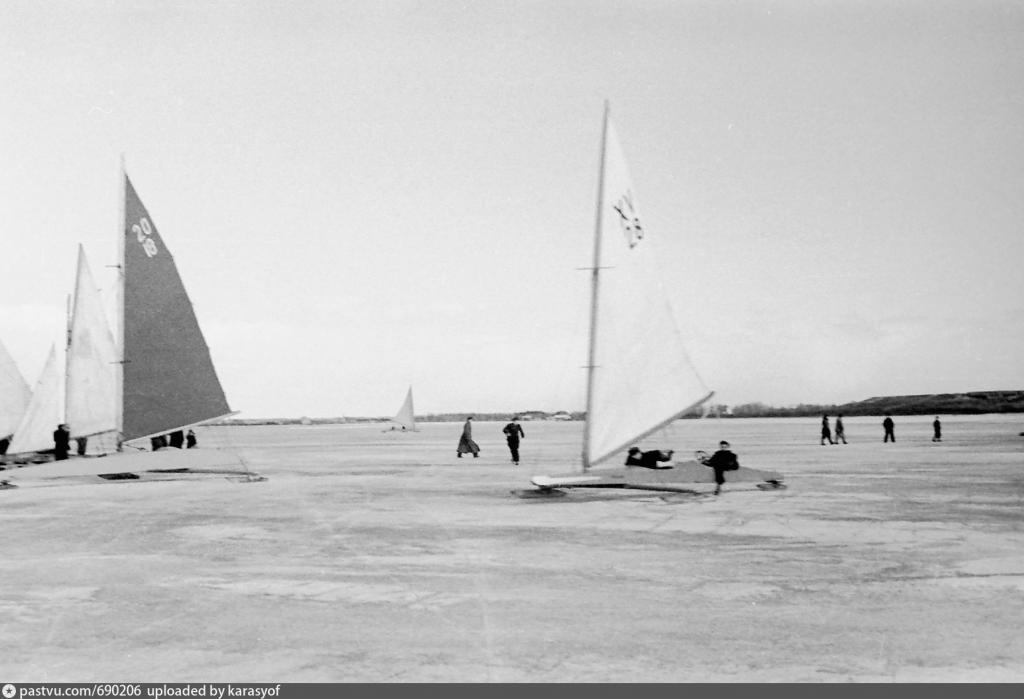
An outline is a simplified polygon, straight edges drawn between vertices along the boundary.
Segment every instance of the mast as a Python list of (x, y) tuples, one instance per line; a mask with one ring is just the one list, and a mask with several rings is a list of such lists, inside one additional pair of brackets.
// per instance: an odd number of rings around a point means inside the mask
[(124, 318), (125, 252), (126, 192), (126, 171), (124, 153), (120, 157), (119, 180), (118, 184), (120, 204), (118, 243), (118, 255), (116, 292), (115, 319), (117, 326), (115, 330), (115, 342), (117, 355), (115, 375), (115, 398), (116, 450), (122, 452), (122, 437), (124, 432), (123, 405), (125, 326)]
[(590, 468), (590, 446), (591, 416), (593, 404), (593, 381), (596, 357), (596, 338), (598, 314), (598, 296), (601, 255), (603, 197), (604, 192), (605, 159), (609, 113), (609, 102), (605, 99), (601, 143), (593, 257), (591, 272), (591, 289), (590, 322), (588, 349), (585, 416), (582, 457), (582, 465), (584, 472)]

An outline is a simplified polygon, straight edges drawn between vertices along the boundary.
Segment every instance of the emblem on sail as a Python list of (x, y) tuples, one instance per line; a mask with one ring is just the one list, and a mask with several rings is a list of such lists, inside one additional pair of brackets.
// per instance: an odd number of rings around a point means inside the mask
[(612, 208), (618, 213), (620, 226), (629, 247), (633, 248), (643, 239), (644, 233), (635, 203), (633, 192), (627, 189), (619, 198)]

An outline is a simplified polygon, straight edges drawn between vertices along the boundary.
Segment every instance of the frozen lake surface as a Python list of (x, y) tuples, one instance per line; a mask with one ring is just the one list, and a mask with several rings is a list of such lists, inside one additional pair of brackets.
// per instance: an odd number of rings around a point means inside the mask
[[(931, 416), (895, 417), (897, 444), (883, 444), (880, 418), (844, 418), (849, 445), (819, 446), (819, 418), (684, 420), (641, 446), (673, 448), (683, 457), (728, 439), (744, 465), (781, 471), (788, 487), (779, 491), (728, 489), (721, 495), (579, 490), (557, 499), (521, 499), (512, 492), (528, 488), (530, 475), (571, 470), (578, 462), (582, 423), (525, 422), (521, 466), (511, 465), (499, 422), (474, 424), (482, 458), (454, 458), (461, 423), (425, 423), (417, 433), (382, 432), (383, 425), (224, 427), (202, 429), (199, 451), (239, 454), (262, 483), (227, 477), (137, 482), (52, 481), (0, 491), (4, 562), (0, 570), (0, 673), (4, 681), (311, 682), (346, 681), (568, 682), (713, 681), (1024, 681), (1024, 416), (943, 416), (944, 442), (931, 443)], [(3, 472), (15, 481), (30, 477), (32, 466)]]

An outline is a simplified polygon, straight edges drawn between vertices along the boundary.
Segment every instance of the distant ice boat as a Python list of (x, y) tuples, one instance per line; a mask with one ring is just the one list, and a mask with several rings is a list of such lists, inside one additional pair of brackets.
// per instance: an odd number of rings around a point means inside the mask
[(390, 420), (392, 424), (391, 430), (417, 431), (414, 412), (412, 389), (410, 385), (405, 399), (397, 414)]
[[(713, 395), (690, 362), (666, 296), (655, 273), (656, 263), (649, 232), (643, 226), (627, 163), (605, 106), (591, 282), (590, 334), (588, 350), (586, 408), (581, 473), (532, 477), (533, 484), (544, 491), (577, 487), (623, 488), (689, 492), (695, 483), (712, 483), (713, 470), (695, 461), (675, 464), (673, 468), (657, 469), (623, 467), (590, 470), (702, 404)], [(730, 472), (729, 481), (759, 480), (778, 483), (778, 474), (743, 468)]]

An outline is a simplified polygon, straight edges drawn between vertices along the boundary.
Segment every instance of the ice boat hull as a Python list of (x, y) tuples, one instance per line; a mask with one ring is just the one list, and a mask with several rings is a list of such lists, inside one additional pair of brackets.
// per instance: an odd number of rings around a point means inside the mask
[[(543, 489), (586, 488), (625, 488), (643, 490), (688, 491), (700, 491), (712, 488), (715, 484), (713, 470), (697, 461), (686, 461), (673, 464), (672, 468), (651, 469), (640, 467), (620, 467), (616, 469), (596, 469), (590, 472), (547, 476), (534, 476), (531, 480), (534, 485)], [(726, 489), (743, 489), (771, 487), (779, 487), (783, 479), (782, 475), (774, 471), (741, 467), (737, 470), (725, 472)]]
[(0, 471), (0, 480), (16, 486), (48, 486), (93, 483), (97, 484), (127, 481), (191, 480), (214, 478), (242, 478), (256, 480), (261, 478), (250, 472), (237, 453), (227, 450), (209, 448), (184, 450), (170, 448), (154, 452), (123, 452), (97, 457), (73, 457), (66, 460), (53, 461)]

